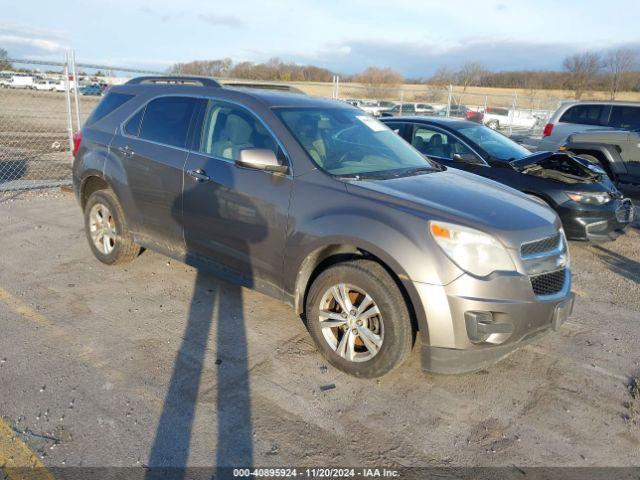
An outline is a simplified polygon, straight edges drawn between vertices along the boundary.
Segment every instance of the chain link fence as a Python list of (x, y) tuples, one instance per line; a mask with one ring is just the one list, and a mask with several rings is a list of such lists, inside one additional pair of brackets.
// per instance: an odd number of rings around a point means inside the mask
[[(62, 62), (44, 62), (32, 60), (10, 59), (13, 69), (0, 72), (0, 192), (56, 187), (71, 184), (73, 133), (78, 131), (101, 97), (102, 92), (95, 89), (106, 86), (105, 79), (110, 83), (120, 83), (126, 81), (126, 77), (117, 77), (108, 71), (108, 67), (94, 65), (76, 64), (72, 52), (67, 52)], [(139, 70), (132, 70), (124, 75), (133, 76), (143, 73), (158, 73)], [(108, 73), (96, 77), (97, 70)]]

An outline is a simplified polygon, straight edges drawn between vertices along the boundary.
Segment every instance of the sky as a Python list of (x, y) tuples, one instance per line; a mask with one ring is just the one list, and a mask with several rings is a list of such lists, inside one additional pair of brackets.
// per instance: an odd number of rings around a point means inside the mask
[(640, 2), (636, 0), (510, 0), (238, 0), (232, 1), (178, 0), (111, 0), (105, 1), (43, 0), (7, 1), (3, 5), (0, 20), (0, 48), (5, 48), (13, 58), (62, 61), (65, 48), (73, 47), (78, 62), (163, 71), (175, 62), (230, 57), (236, 63), (242, 61), (262, 62), (274, 57), (301, 64), (315, 64), (341, 73), (352, 74), (371, 66), (390, 67), (411, 78), (430, 76), (440, 67), (456, 68), (466, 61), (478, 61), (491, 70), (548, 69), (559, 70), (566, 55), (587, 50), (602, 51), (626, 45), (640, 52), (640, 31), (637, 25), (640, 14)]

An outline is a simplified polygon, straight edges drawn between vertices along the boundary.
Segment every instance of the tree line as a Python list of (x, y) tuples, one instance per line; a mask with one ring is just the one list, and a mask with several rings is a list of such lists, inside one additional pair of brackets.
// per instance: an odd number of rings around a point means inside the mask
[[(620, 91), (640, 91), (640, 74), (636, 52), (624, 47), (604, 53), (586, 52), (571, 55), (564, 58), (562, 71), (543, 70), (491, 71), (478, 62), (468, 61), (456, 70), (444, 66), (428, 78), (406, 79), (399, 73), (389, 68), (369, 67), (360, 73), (352, 75), (340, 75), (341, 81), (363, 83), (368, 95), (380, 94), (404, 83), (417, 83), (440, 87), (451, 85), (461, 86), (464, 90), (471, 87), (518, 88), (529, 90), (533, 96), (537, 90), (550, 89), (566, 89), (572, 91), (577, 100), (588, 90), (608, 91), (611, 99), (615, 99)], [(311, 65), (300, 65), (274, 58), (264, 63), (243, 62), (235, 64), (228, 58), (218, 60), (196, 61), (175, 64), (169, 69), (170, 73), (190, 74), (258, 80), (287, 81), (308, 81), (329, 82), (336, 73), (328, 69)]]
[[(448, 67), (442, 67), (429, 77), (414, 79), (406, 79), (399, 73), (389, 68), (370, 67), (355, 75), (340, 75), (341, 82), (358, 82), (365, 86), (367, 95), (379, 95), (405, 83), (417, 83), (439, 87), (451, 85), (461, 86), (464, 90), (470, 87), (519, 88), (529, 90), (532, 97), (538, 89), (567, 89), (572, 91), (577, 100), (590, 90), (607, 91), (612, 100), (622, 91), (640, 91), (640, 74), (636, 50), (620, 48), (605, 52), (596, 52), (588, 51), (567, 56), (562, 63), (562, 71), (545, 70), (491, 71), (479, 62), (468, 61), (455, 70)], [(326, 68), (310, 65), (302, 65), (273, 58), (263, 63), (245, 62), (235, 63), (229, 58), (222, 59), (193, 61), (175, 64), (168, 69), (168, 73), (269, 81), (305, 81), (330, 82), (336, 73)], [(6, 49), (0, 48), (0, 69), (7, 69), (11, 67)]]

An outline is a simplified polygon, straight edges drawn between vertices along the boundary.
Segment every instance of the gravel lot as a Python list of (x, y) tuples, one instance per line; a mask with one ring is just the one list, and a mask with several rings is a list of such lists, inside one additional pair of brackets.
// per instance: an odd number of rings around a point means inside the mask
[(127, 267), (105, 267), (92, 257), (83, 234), (81, 212), (71, 196), (52, 191), (0, 197), (2, 232), (0, 282), (0, 416), (47, 466), (103, 466), (252, 464), (263, 466), (317, 465), (352, 466), (640, 466), (640, 398), (632, 397), (632, 377), (640, 375), (638, 336), (640, 321), (640, 229), (638, 225), (615, 242), (596, 246), (571, 244), (574, 286), (578, 296), (574, 314), (560, 331), (548, 335), (491, 368), (466, 376), (437, 376), (420, 371), (417, 348), (404, 366), (378, 381), (363, 381), (348, 377), (328, 366), (317, 352), (300, 319), (288, 307), (258, 293), (227, 284), (149, 251)]

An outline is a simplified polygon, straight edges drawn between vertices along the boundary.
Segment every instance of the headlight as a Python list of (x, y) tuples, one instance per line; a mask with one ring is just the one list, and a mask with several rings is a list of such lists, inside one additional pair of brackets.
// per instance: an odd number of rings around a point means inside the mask
[(452, 261), (462, 269), (476, 276), (486, 276), (495, 271), (514, 271), (515, 267), (510, 255), (504, 246), (494, 238), (489, 235), (474, 229), (444, 222), (430, 222), (430, 232), (434, 239)]
[(597, 192), (593, 193), (589, 192), (565, 192), (568, 197), (572, 200), (579, 203), (593, 205), (602, 205), (608, 203), (611, 199), (610, 195), (605, 192)]

